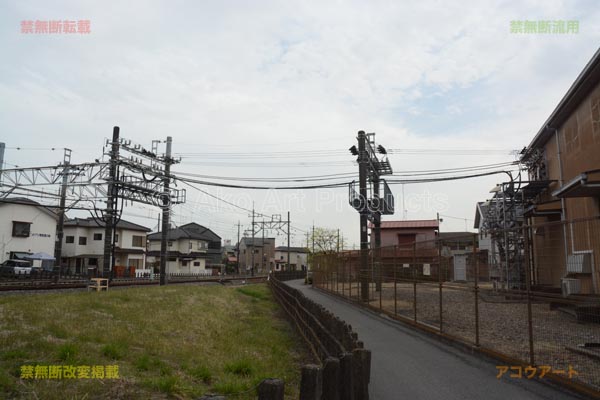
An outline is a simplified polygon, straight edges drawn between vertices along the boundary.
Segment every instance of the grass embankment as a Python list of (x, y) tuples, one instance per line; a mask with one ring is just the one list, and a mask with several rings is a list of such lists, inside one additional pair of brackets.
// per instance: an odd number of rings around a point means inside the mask
[[(254, 386), (266, 377), (278, 377), (286, 381), (286, 398), (298, 398), (299, 368), (305, 357), (290, 326), (282, 317), (266, 285), (252, 285), (240, 288), (213, 286), (175, 286), (134, 288), (98, 293), (77, 292), (0, 296), (0, 398), (78, 399), (103, 398), (143, 399), (154, 398), (194, 398), (206, 393), (230, 394), (250, 390), (247, 394), (234, 397), (240, 399), (255, 398)], [(100, 366), (118, 365), (119, 379), (20, 379), (23, 365)]]

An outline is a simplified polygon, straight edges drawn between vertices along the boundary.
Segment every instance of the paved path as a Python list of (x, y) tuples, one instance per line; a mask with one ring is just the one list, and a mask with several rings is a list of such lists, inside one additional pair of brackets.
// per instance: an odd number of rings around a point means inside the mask
[(370, 390), (371, 400), (455, 400), (485, 399), (494, 400), (547, 399), (566, 400), (583, 398), (542, 383), (525, 379), (497, 379), (496, 363), (481, 357), (469, 354), (392, 320), (354, 306), (347, 302), (304, 285), (302, 280), (285, 282), (302, 291), (307, 297), (321, 304), (351, 325), (365, 345), (372, 353), (372, 368)]

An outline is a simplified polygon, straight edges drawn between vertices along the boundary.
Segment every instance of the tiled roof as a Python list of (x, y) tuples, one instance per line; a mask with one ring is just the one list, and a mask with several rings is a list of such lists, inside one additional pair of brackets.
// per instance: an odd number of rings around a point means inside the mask
[(437, 220), (433, 219), (434, 220), (414, 220), (392, 221), (381, 221), (381, 229), (393, 229), (404, 228), (408, 229), (423, 228), (438, 228), (439, 224)]
[[(167, 236), (168, 240), (191, 239), (203, 240), (209, 242), (216, 242), (221, 243), (221, 237), (217, 235), (210, 229), (196, 223), (189, 223), (177, 228), (169, 230)], [(148, 240), (160, 240), (162, 236), (161, 231), (148, 235)]]
[[(93, 227), (91, 228), (105, 227), (105, 223), (102, 221), (93, 219), (91, 216), (87, 218), (76, 218), (65, 221), (64, 226), (67, 227)], [(117, 224), (117, 229), (125, 229), (138, 231), (149, 232), (152, 230), (148, 228), (134, 223), (132, 223), (124, 220), (120, 220)]]

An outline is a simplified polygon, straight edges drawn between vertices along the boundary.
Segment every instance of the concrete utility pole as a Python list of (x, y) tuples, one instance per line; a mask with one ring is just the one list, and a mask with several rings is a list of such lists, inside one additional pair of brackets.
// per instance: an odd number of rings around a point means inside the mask
[(71, 159), (71, 150), (66, 148), (64, 150), (64, 156), (63, 163), (64, 167), (62, 173), (62, 181), (58, 214), (58, 220), (55, 241), (55, 252), (54, 250), (55, 265), (59, 265), (58, 272), (58, 279), (60, 279), (61, 271), (62, 244), (64, 233), (65, 209), (67, 186), (68, 180), (69, 166)]
[(288, 210), (287, 217), (287, 248), (287, 260), (288, 270), (291, 270), (290, 257), (290, 213)]
[(360, 268), (361, 298), (362, 301), (368, 302), (369, 298), (368, 253), (369, 245), (367, 227), (368, 213), (367, 172), (367, 164), (369, 160), (369, 156), (366, 151), (366, 135), (364, 131), (358, 131), (358, 150), (359, 154), (358, 158), (359, 166), (359, 195), (361, 203), (360, 216)]
[(374, 205), (377, 207), (373, 214), (373, 226), (374, 244), (375, 266), (374, 270), (376, 282), (376, 291), (381, 291), (380, 269), (381, 267), (380, 259), (381, 247), (381, 207), (379, 191), (380, 187), (380, 182), (378, 173), (376, 171), (372, 171), (373, 176), (372, 180), (373, 184), (373, 193)]
[(255, 216), (254, 207), (254, 203), (253, 201), (252, 216), (252, 245), (251, 264), (251, 276), (254, 276), (254, 248), (255, 242), (254, 244), (255, 238)]
[(112, 257), (113, 237), (113, 224), (115, 220), (116, 212), (115, 208), (118, 189), (116, 181), (117, 177), (117, 166), (119, 154), (119, 126), (114, 126), (113, 131), (110, 154), (109, 169), (109, 176), (107, 194), (107, 205), (104, 217), (105, 228), (103, 265), (102, 276), (105, 277), (112, 273), (112, 267), (113, 261)]
[[(0, 172), (5, 168), (4, 167), (4, 158), (5, 148), (5, 144), (4, 142), (0, 142)], [(2, 182), (2, 174), (0, 173), (0, 185)]]
[(236, 253), (237, 257), (236, 256), (237, 264), (237, 273), (239, 276), (240, 272), (240, 257), (239, 259), (240, 253), (239, 255), (240, 249), (239, 250), (240, 240), (240, 221), (238, 221), (237, 228), (238, 228), (237, 235)]
[(167, 272), (168, 252), (168, 243), (167, 239), (170, 228), (170, 182), (170, 167), (173, 162), (171, 157), (172, 145), (172, 137), (168, 136), (166, 142), (165, 165), (163, 183), (162, 225), (161, 240), (160, 276), (160, 286), (167, 284), (166, 274)]
[(261, 228), (262, 240), (261, 245), (262, 243), (261, 252), (261, 272), (264, 272), (265, 268), (265, 232), (264, 221), (265, 220), (261, 221)]

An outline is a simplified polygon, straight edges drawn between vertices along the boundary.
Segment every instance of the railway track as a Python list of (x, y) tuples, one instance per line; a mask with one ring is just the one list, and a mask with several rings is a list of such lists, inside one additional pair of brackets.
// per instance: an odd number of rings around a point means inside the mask
[[(62, 280), (42, 279), (4, 279), (0, 280), (0, 292), (13, 291), (29, 291), (50, 290), (71, 289), (86, 288), (90, 281), (84, 277), (79, 279), (66, 279)], [(257, 283), (266, 281), (268, 275), (258, 275), (253, 277), (249, 276), (229, 276), (198, 278), (191, 278), (179, 277), (168, 279), (168, 284), (191, 283), (210, 283), (231, 284), (243, 281), (253, 283)], [(159, 279), (141, 278), (114, 278), (110, 283), (110, 287), (159, 285)]]

